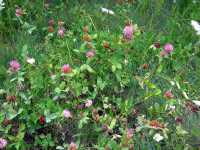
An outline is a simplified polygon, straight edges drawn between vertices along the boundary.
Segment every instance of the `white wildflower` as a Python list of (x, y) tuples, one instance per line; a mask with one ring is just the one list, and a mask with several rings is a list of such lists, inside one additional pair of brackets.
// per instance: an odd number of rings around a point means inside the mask
[(4, 9), (5, 7), (5, 2), (4, 4), (3, 0), (0, 0), (0, 11)]
[(93, 103), (93, 101), (89, 99), (88, 99), (85, 104), (86, 107), (90, 107)]
[(28, 61), (26, 62), (32, 65), (35, 64), (35, 59), (33, 58), (27, 57), (26, 61)]
[(53, 74), (50, 76), (52, 80), (55, 80), (56, 79), (56, 75), (54, 74)]
[(149, 48), (155, 50), (156, 50), (156, 48), (154, 44), (152, 44), (152, 46), (151, 44)]
[(114, 15), (115, 14), (112, 10), (105, 8), (101, 7), (101, 11), (104, 13), (111, 14), (109, 15)]
[(155, 141), (159, 142), (165, 138), (158, 133), (156, 133), (153, 138)]
[(174, 81), (170, 81), (170, 83), (173, 87), (175, 84), (175, 82)]
[(197, 33), (195, 34), (200, 35), (200, 25), (197, 21), (193, 20), (192, 19), (191, 24), (192, 26)]
[(200, 107), (200, 101), (196, 100), (193, 100), (193, 103), (199, 107)]
[(174, 111), (175, 111), (176, 107), (177, 106), (171, 105), (169, 105), (169, 110)]
[(121, 138), (121, 135), (115, 134), (113, 135), (113, 139), (117, 139)]
[(125, 66), (126, 65), (128, 64), (128, 60), (126, 58), (124, 61)]

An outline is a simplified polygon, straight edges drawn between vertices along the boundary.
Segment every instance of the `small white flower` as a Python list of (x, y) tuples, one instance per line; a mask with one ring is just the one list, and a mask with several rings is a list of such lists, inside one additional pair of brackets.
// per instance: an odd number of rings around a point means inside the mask
[(128, 60), (126, 58), (124, 61), (125, 66), (126, 65), (128, 64)]
[(156, 133), (153, 138), (155, 141), (159, 142), (165, 138), (158, 133)]
[(4, 8), (5, 2), (4, 4), (3, 0), (0, 0), (0, 11), (4, 9), (5, 7)]
[(200, 107), (200, 101), (194, 100), (193, 99), (193, 103), (199, 107)]
[(193, 20), (192, 19), (191, 24), (192, 26), (197, 33), (195, 34), (200, 35), (200, 25), (197, 21)]
[(152, 44), (152, 46), (151, 44), (149, 48), (155, 50), (156, 48), (154, 44)]
[(35, 59), (33, 58), (27, 57), (26, 61), (28, 61), (26, 62), (32, 65), (35, 64)]
[(67, 109), (66, 108), (63, 112), (63, 116), (66, 118), (72, 118), (71, 112)]
[(174, 105), (170, 105), (169, 108), (171, 111), (175, 111), (176, 107)]
[(86, 107), (90, 107), (93, 103), (93, 101), (91, 100), (87, 100), (85, 104)]
[(56, 75), (54, 74), (52, 74), (51, 77), (52, 80), (55, 80), (56, 79)]
[(170, 83), (173, 87), (175, 84), (175, 82), (174, 81), (170, 81)]
[(115, 134), (113, 135), (113, 139), (117, 139), (121, 138), (121, 135)]
[(104, 13), (111, 14), (109, 15), (114, 15), (115, 13), (113, 11), (106, 8), (101, 7), (101, 11)]

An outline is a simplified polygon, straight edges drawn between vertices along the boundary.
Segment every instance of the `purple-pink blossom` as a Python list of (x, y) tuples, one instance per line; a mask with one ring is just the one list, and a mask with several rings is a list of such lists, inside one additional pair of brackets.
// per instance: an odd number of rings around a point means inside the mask
[(58, 32), (58, 36), (62, 37), (63, 39), (65, 32), (65, 31), (64, 27), (59, 27)]
[(164, 51), (168, 54), (170, 54), (173, 50), (174, 49), (172, 44), (168, 43), (164, 45)]
[(95, 54), (94, 50), (91, 50), (87, 52), (86, 55), (87, 58), (91, 58), (95, 56)]
[(10, 70), (13, 72), (18, 72), (16, 71), (20, 70), (20, 65), (18, 61), (16, 60), (12, 60), (12, 62), (11, 60), (9, 64), (10, 66)]
[(69, 146), (69, 149), (67, 150), (77, 150), (77, 145), (73, 142), (71, 142)]
[(7, 144), (7, 140), (6, 140), (2, 138), (0, 138), (0, 149), (4, 149), (5, 148)]
[(23, 12), (21, 8), (16, 8), (15, 13), (16, 16), (19, 17), (23, 15)]
[(67, 109), (66, 108), (63, 112), (63, 116), (66, 118), (71, 118), (72, 117), (71, 112)]
[(123, 35), (124, 39), (128, 40), (132, 40), (134, 31), (133, 26), (134, 25), (129, 25), (125, 26), (125, 27), (123, 31)]
[(89, 100), (86, 101), (85, 105), (86, 107), (90, 107), (93, 103), (93, 101), (89, 99)]
[(164, 97), (165, 97), (169, 99), (175, 98), (174, 97), (174, 96), (170, 90), (169, 90), (164, 93)]
[(72, 69), (71, 68), (69, 64), (64, 64), (61, 69), (62, 72), (65, 73), (70, 73)]
[(131, 139), (133, 137), (133, 133), (134, 133), (132, 128), (128, 128), (130, 129), (127, 129), (127, 134), (126, 132), (127, 136), (127, 139)]
[(53, 26), (54, 24), (54, 19), (50, 19), (48, 23), (50, 25), (48, 26)]

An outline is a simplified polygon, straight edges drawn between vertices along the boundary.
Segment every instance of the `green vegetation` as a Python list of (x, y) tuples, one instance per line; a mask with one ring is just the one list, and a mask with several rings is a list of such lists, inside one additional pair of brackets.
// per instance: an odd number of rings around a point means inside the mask
[[(0, 114), (0, 149), (17, 150), (53, 150), (57, 149), (82, 150), (148, 150), (195, 150), (200, 148), (200, 119), (199, 115), (200, 97), (200, 35), (198, 35), (198, 23), (194, 21), (192, 27), (191, 20), (200, 21), (200, 2), (189, 0), (142, 0), (125, 1), (121, 0), (39, 0), (0, 0)], [(195, 23), (197, 27), (193, 27)]]

